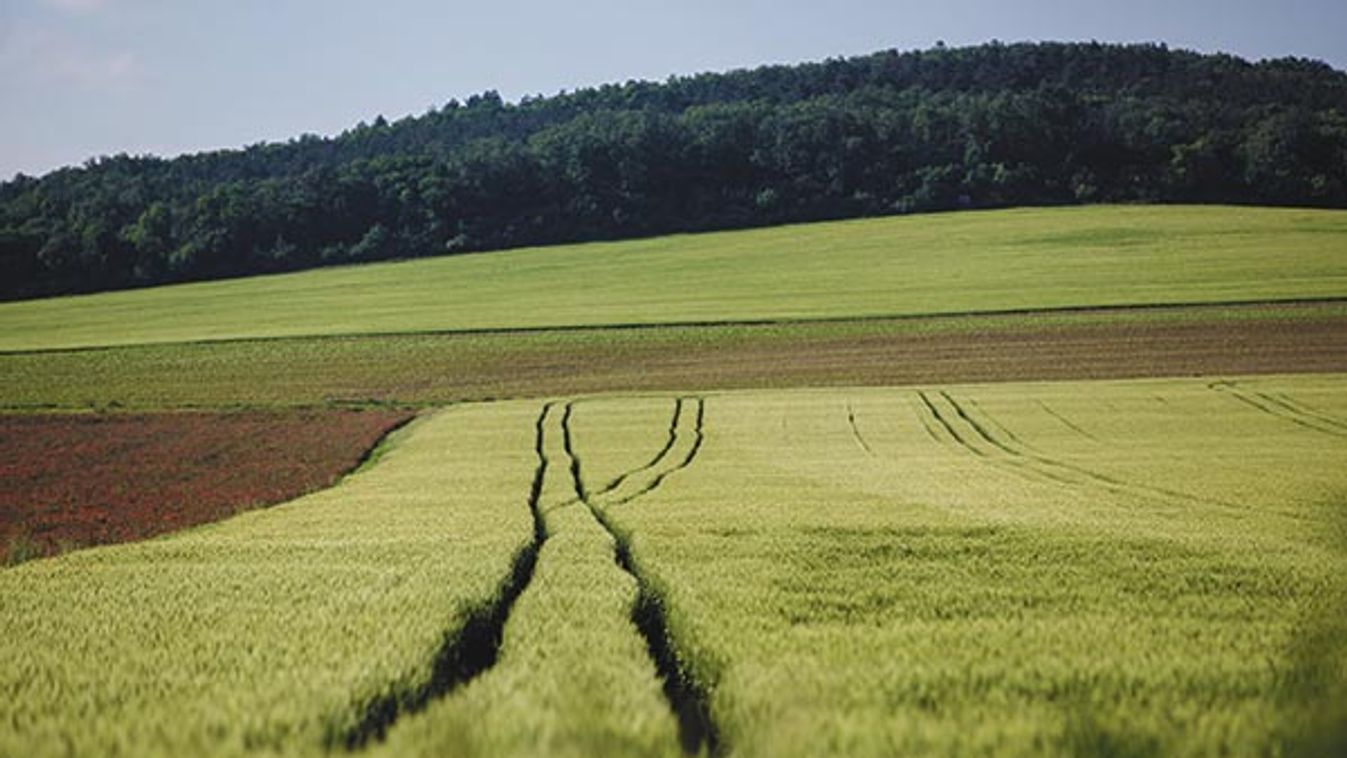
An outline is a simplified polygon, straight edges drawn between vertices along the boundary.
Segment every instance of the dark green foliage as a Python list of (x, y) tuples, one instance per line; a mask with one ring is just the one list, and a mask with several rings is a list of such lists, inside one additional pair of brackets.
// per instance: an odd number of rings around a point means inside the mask
[(167, 159), (118, 155), (35, 178), (20, 176), (0, 186), (0, 297), (14, 298), (307, 268), (320, 265), (528, 245), (927, 210), (1084, 202), (1210, 202), (1347, 207), (1347, 75), (1320, 63), (1290, 58), (1253, 64), (1230, 56), (1171, 51), (1158, 45), (992, 44), (972, 48), (880, 53), (864, 57), (599, 87), (507, 105), (493, 91), (391, 124), (380, 118), (327, 140), (316, 137)]

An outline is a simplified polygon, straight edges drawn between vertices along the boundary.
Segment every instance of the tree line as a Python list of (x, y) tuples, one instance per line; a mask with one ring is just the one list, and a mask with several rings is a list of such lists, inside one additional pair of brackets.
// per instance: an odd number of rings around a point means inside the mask
[(1292, 58), (1253, 63), (1228, 55), (1204, 55), (1151, 45), (991, 44), (976, 47), (877, 54), (815, 63), (609, 85), (507, 104), (493, 91), (391, 123), (381, 117), (331, 138), (314, 137), (167, 159), (118, 155), (0, 185), (0, 297), (9, 299), (294, 270), (326, 265), (533, 245), (899, 213), (1015, 205), (1115, 202), (1206, 202), (1347, 207), (1347, 75), (1322, 63)]

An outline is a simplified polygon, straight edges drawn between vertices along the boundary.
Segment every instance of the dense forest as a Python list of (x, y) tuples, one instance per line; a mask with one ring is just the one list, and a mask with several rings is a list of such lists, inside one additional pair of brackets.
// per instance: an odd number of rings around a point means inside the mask
[(1319, 62), (1291, 58), (1253, 63), (1227, 55), (1204, 55), (1153, 45), (992, 44), (969, 48), (883, 53), (824, 62), (618, 84), (507, 103), (493, 91), (391, 123), (381, 117), (331, 138), (305, 136), (291, 141), (166, 159), (117, 155), (34, 178), (20, 175), (0, 186), (0, 297), (11, 299), (526, 245), (909, 212), (1016, 205), (1112, 202), (1220, 202), (1347, 207), (1347, 75)]

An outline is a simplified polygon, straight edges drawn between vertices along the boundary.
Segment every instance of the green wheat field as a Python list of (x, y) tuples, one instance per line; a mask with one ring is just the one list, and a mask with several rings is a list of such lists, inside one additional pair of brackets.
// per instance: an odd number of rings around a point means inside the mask
[[(858, 353), (888, 338), (935, 344), (971, 333), (992, 346), (1011, 328), (1043, 336), (1040, 361), (1054, 363), (1055, 329), (1179, 329), (1202, 320), (1216, 337), (1267, 322), (1294, 334), (1307, 319), (1347, 335), (1347, 212), (1270, 209), (1102, 207), (882, 219), (437, 259), (0, 305), (0, 406), (59, 413), (114, 410), (392, 404), (418, 408), (418, 419), (388, 437), (368, 463), (330, 489), (146, 542), (89, 548), (0, 569), (0, 755), (717, 756), (1305, 756), (1338, 754), (1347, 738), (1347, 372), (1325, 370), (1193, 375), (1187, 372), (1075, 380), (816, 384), (764, 346), (826, 337)], [(757, 380), (693, 382), (672, 368), (640, 386), (620, 377), (646, 347), (742, 362)], [(582, 387), (542, 373), (506, 382), (511, 370), (577, 353), (605, 373)], [(486, 372), (495, 378), (466, 403), (455, 399)], [(1201, 312), (1132, 308), (1208, 304)], [(1006, 321), (1039, 310), (1028, 328)]]

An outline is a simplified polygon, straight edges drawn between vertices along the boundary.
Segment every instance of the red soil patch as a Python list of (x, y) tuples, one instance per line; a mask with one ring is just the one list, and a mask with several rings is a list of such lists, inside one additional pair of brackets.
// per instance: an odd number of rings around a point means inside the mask
[(329, 485), (356, 466), (384, 434), (412, 417), (408, 411), (340, 411), (310, 412), (199, 412), (121, 415), (0, 415), (0, 559), (13, 560), (73, 547), (135, 540), (224, 518), (246, 509), (281, 502)]

